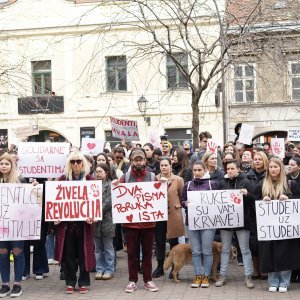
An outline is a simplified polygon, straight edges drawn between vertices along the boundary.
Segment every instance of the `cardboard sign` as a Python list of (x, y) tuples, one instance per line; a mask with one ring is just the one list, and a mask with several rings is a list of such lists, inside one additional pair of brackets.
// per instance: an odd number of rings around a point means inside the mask
[(56, 178), (60, 176), (64, 173), (64, 169), (69, 152), (70, 144), (68, 143), (53, 143), (49, 142), (45, 143), (34, 142), (24, 143), (23, 142), (18, 144), (18, 154), (19, 158), (18, 165), (18, 171), (23, 177), (44, 178)]
[(242, 124), (239, 136), (238, 142), (243, 144), (250, 145), (252, 144), (252, 140), (254, 132), (254, 130), (255, 126), (253, 125), (242, 123)]
[(104, 140), (102, 139), (86, 138), (82, 138), (81, 148), (83, 152), (87, 152), (93, 155), (93, 156), (103, 152)]
[(285, 156), (285, 151), (284, 138), (271, 138), (271, 144), (272, 154), (275, 156), (280, 158), (284, 158)]
[(139, 139), (139, 135), (138, 131), (137, 122), (136, 121), (128, 120), (124, 120), (111, 117), (111, 121), (112, 133), (113, 137), (114, 137), (131, 141), (138, 141)]
[(258, 240), (263, 241), (273, 240), (292, 239), (300, 237), (300, 199), (289, 199), (287, 200), (256, 201), (255, 200), (256, 209), (257, 231), (258, 236)]
[(45, 198), (45, 220), (48, 221), (86, 221), (87, 219), (98, 220), (102, 220), (102, 181), (46, 181)]
[(1, 183), (0, 188), (1, 205), (0, 216), (1, 214), (0, 223), (0, 240), (3, 241), (26, 240), (39, 240), (40, 236), (42, 211), (42, 205), (43, 185), (38, 185), (34, 186), (31, 184), (9, 184)]
[(287, 140), (292, 141), (300, 141), (300, 128), (296, 128), (294, 129), (288, 129), (288, 135)]
[(168, 211), (167, 188), (167, 183), (155, 182), (138, 182), (136, 183), (120, 183), (116, 186), (112, 185), (112, 209), (113, 223), (131, 223), (164, 221), (168, 220)]
[(207, 191), (188, 191), (187, 196), (189, 202), (188, 205), (188, 211), (189, 229), (192, 230), (213, 229), (220, 228), (229, 228), (244, 227), (243, 200), (243, 196), (239, 190), (209, 190)]
[(210, 153), (215, 153), (217, 156), (217, 149), (219, 145), (218, 145), (217, 141), (216, 141), (212, 139), (208, 139), (207, 144), (207, 151), (212, 152)]

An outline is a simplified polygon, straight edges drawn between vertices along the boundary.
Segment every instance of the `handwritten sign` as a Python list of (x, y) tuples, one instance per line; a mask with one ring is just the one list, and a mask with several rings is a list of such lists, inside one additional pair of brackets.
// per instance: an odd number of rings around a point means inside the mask
[(280, 158), (284, 158), (285, 157), (285, 153), (284, 138), (271, 138), (271, 147), (273, 155)]
[(67, 157), (69, 153), (70, 143), (41, 143), (37, 142), (29, 143), (22, 143), (24, 142), (18, 144), (18, 154), (19, 158), (18, 165), (18, 170), (20, 174), (24, 177), (45, 178), (55, 178), (61, 176), (64, 172)]
[(255, 201), (256, 209), (257, 228), (258, 240), (263, 241), (273, 240), (292, 239), (300, 237), (300, 199), (288, 199), (290, 200), (279, 201), (281, 200), (261, 201)]
[(0, 212), (1, 217), (0, 220), (0, 240), (3, 241), (26, 240), (39, 240), (40, 238), (42, 207), (42, 203), (43, 185), (38, 185), (34, 186), (30, 184), (9, 184), (1, 183), (0, 188), (1, 209)]
[(139, 135), (138, 131), (137, 122), (136, 121), (128, 120), (116, 119), (118, 118), (110, 117), (111, 121), (112, 133), (113, 137), (114, 137), (127, 140), (135, 140), (135, 141), (139, 140)]
[(196, 230), (218, 228), (231, 228), (242, 227), (244, 226), (243, 209), (243, 197), (239, 190), (210, 190), (206, 191), (188, 191), (187, 195), (189, 203), (188, 204), (188, 210), (189, 230)]
[(45, 221), (74, 221), (76, 220), (81, 221), (86, 221), (87, 219), (98, 220), (102, 220), (102, 181), (47, 181), (45, 191)]
[(211, 152), (212, 153), (218, 154), (217, 153), (217, 149), (219, 145), (218, 145), (217, 141), (216, 141), (212, 139), (208, 139), (207, 144), (207, 150)]
[(85, 151), (93, 155), (96, 155), (103, 151), (104, 141), (103, 139), (86, 138), (82, 138), (82, 142), (81, 147), (82, 151)]
[(287, 140), (292, 141), (300, 141), (300, 128), (295, 128), (293, 129), (288, 129), (288, 135)]
[(116, 186), (112, 186), (112, 209), (113, 223), (129, 223), (163, 221), (168, 220), (168, 212), (167, 189), (167, 183), (155, 182), (139, 182), (137, 183), (120, 183)]
[(239, 143), (242, 143), (247, 145), (251, 145), (252, 143), (252, 141), (254, 130), (255, 127), (253, 125), (242, 123), (241, 130), (240, 129), (239, 140), (238, 138)]

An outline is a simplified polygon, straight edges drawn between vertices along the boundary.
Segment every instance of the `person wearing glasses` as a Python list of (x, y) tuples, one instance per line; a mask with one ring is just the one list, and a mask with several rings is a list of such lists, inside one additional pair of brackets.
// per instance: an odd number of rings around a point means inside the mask
[(170, 142), (166, 141), (162, 141), (161, 146), (162, 152), (162, 156), (170, 156), (171, 151), (172, 147), (172, 144)]
[[(79, 289), (79, 293), (84, 294), (88, 292), (88, 287), (90, 284), (90, 277), (89, 272), (95, 268), (94, 242), (93, 239), (93, 220), (88, 219), (85, 221), (68, 221), (70, 222), (59, 221), (53, 222), (56, 226), (55, 260), (64, 263), (64, 270), (66, 285), (65, 293), (73, 295), (77, 281), (76, 273), (79, 268), (79, 276), (78, 281)], [(84, 156), (81, 152), (72, 152), (67, 159), (65, 170), (65, 174), (57, 179), (59, 181), (77, 181), (94, 180), (94, 178), (89, 174), (90, 170), (88, 163)]]
[(188, 162), (189, 161), (190, 161), (194, 153), (193, 152), (193, 148), (191, 142), (190, 142), (186, 140), (186, 141), (183, 142), (183, 148), (187, 155)]

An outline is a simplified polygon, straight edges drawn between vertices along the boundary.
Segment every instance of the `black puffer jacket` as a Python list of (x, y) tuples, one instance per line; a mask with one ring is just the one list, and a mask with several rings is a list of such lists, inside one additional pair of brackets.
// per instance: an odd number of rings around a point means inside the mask
[(256, 220), (253, 220), (253, 216), (255, 216), (255, 203), (254, 199), (252, 195), (253, 194), (253, 190), (250, 182), (242, 172), (238, 176), (233, 179), (229, 178), (226, 174), (225, 176), (221, 181), (219, 187), (219, 189), (223, 190), (238, 189), (246, 189), (248, 192), (247, 196), (243, 196), (244, 218), (244, 227), (240, 227), (231, 230), (238, 230), (245, 229), (250, 230), (251, 225), (251, 221), (252, 222)]

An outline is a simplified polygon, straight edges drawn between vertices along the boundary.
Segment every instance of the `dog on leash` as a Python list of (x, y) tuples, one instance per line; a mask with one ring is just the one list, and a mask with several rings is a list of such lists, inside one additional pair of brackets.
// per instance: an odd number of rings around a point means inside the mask
[[(179, 272), (183, 266), (188, 264), (192, 264), (192, 255), (191, 248), (190, 244), (179, 244), (172, 248), (167, 257), (164, 264), (164, 270), (168, 270), (172, 264), (173, 266), (173, 280), (177, 283), (181, 281), (177, 277)], [(212, 275), (212, 279), (217, 282), (217, 268), (221, 260), (222, 244), (223, 243), (214, 241), (212, 251), (213, 249), (213, 256)], [(230, 257), (231, 261), (235, 260), (237, 256), (237, 250), (235, 246), (231, 246), (231, 253)]]

